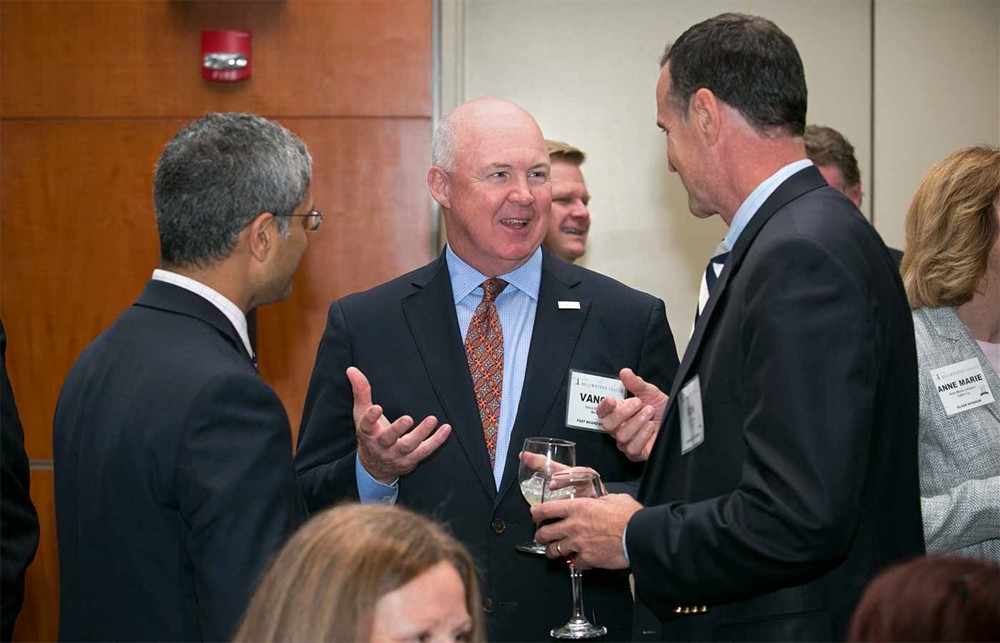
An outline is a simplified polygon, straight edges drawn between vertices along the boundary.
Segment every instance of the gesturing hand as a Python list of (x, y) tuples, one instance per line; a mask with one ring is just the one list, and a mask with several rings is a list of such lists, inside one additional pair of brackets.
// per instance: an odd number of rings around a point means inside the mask
[(665, 412), (668, 400), (668, 396), (652, 383), (648, 383), (628, 368), (620, 370), (620, 377), (625, 387), (635, 396), (624, 400), (608, 397), (601, 401), (596, 410), (604, 429), (614, 436), (619, 449), (632, 461), (645, 461), (649, 456)]
[(347, 368), (346, 374), (350, 382), (354, 398), (353, 412), (358, 446), (358, 456), (363, 467), (375, 479), (385, 484), (390, 484), (400, 477), (412, 471), (416, 465), (439, 448), (451, 433), (451, 426), (446, 424), (435, 430), (439, 421), (431, 415), (414, 427), (414, 419), (405, 415), (390, 423), (385, 416), (381, 407), (372, 403), (371, 387), (365, 375), (354, 366)]

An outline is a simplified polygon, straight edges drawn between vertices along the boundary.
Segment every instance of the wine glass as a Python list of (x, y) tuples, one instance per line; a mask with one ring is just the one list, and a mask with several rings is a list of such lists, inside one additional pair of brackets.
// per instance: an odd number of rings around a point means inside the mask
[[(595, 498), (602, 496), (604, 492), (599, 475), (596, 471), (585, 469), (571, 469), (555, 472), (545, 478), (543, 486), (542, 502), (566, 499)], [(583, 639), (601, 636), (607, 633), (607, 627), (592, 625), (584, 615), (582, 589), (582, 572), (575, 567), (575, 554), (565, 557), (570, 569), (573, 605), (571, 618), (564, 626), (551, 630), (550, 635), (558, 639)]]
[[(524, 441), (521, 451), (539, 456), (526, 464), (521, 457), (519, 466), (518, 481), (522, 494), (530, 506), (540, 503), (545, 478), (561, 465), (568, 467), (575, 466), (575, 443), (571, 441), (545, 437), (528, 437)], [(544, 555), (546, 547), (535, 540), (532, 543), (517, 545), (516, 549), (521, 552)], [(535, 524), (536, 532), (539, 526)]]

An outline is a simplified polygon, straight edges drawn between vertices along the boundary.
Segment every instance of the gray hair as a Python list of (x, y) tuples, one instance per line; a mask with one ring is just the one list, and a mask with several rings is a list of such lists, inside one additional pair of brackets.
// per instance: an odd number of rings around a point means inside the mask
[(434, 132), (432, 141), (431, 164), (438, 167), (450, 173), (454, 169), (455, 153), (455, 125), (450, 114), (440, 121)]
[(305, 199), (311, 180), (311, 158), (304, 142), (279, 124), (252, 114), (230, 113), (210, 113), (184, 127), (167, 144), (156, 166), (154, 182), (154, 199), (160, 242), (161, 261), (164, 265), (205, 267), (230, 256), (241, 231), (263, 212), (274, 213), (279, 234), (288, 236), (292, 220), (286, 217)]

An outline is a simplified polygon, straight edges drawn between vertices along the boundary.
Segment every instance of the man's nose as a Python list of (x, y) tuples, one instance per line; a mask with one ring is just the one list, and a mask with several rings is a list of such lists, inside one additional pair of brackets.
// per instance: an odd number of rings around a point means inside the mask
[(529, 206), (534, 202), (535, 198), (526, 179), (519, 179), (512, 188), (508, 196), (508, 200), (520, 206)]

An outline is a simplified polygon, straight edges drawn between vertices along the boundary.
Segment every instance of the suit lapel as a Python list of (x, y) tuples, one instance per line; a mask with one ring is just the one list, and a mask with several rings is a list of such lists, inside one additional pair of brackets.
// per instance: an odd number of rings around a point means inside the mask
[(412, 284), (419, 290), (402, 301), (402, 309), (417, 347), (421, 355), (427, 375), (444, 410), (452, 425), (452, 432), (472, 464), (484, 488), (491, 498), (496, 497), (496, 487), (482, 430), (482, 424), (475, 398), (471, 377), (457, 320), (452, 288), (446, 262), (443, 255), (415, 276)]
[(179, 286), (158, 280), (149, 280), (134, 305), (161, 310), (194, 318), (213, 326), (235, 349), (242, 354), (252, 363), (252, 358), (248, 353), (245, 345), (231, 322), (216, 306), (200, 295)]
[[(787, 204), (805, 193), (827, 185), (826, 181), (814, 166), (809, 166), (792, 175), (771, 194), (749, 221), (736, 242), (714, 287), (705, 309), (698, 319), (669, 394), (669, 401), (660, 430), (661, 436), (670, 425), (678, 403), (677, 393), (690, 377), (689, 373), (695, 364), (703, 340), (732, 275), (738, 271), (753, 241), (774, 214)], [(657, 439), (650, 457), (652, 463), (658, 446), (661, 450), (669, 440)], [(653, 477), (646, 474), (644, 480)]]
[[(518, 454), (525, 438), (538, 435), (548, 416), (566, 379), (571, 360), (592, 301), (582, 295), (574, 288), (581, 282), (570, 266), (553, 259), (547, 252), (543, 251), (542, 272), (537, 305), (523, 387), (511, 435), (498, 499), (505, 495), (516, 479), (519, 466)], [(580, 309), (559, 309), (558, 301), (578, 301)]]
[(827, 185), (815, 166), (809, 166), (792, 175), (777, 188), (761, 206), (751, 219), (740, 235), (725, 264), (702, 315), (699, 317), (671, 390), (670, 397), (672, 403), (676, 393), (688, 378), (688, 372), (695, 360), (706, 330), (711, 322), (719, 302), (728, 285), (731, 276), (737, 272), (756, 236), (776, 212), (793, 200), (805, 193)]

